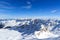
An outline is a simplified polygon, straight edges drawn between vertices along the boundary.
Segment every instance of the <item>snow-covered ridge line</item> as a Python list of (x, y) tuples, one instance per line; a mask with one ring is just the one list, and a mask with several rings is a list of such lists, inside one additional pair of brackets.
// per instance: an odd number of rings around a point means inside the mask
[(49, 20), (45, 19), (46, 20), (42, 19), (27, 19), (19, 20), (21, 19), (14, 20), (10, 19), (12, 20), (0, 20), (0, 25), (1, 23), (5, 25), (4, 27), (11, 26), (17, 26), (26, 25), (35, 24), (36, 22), (40, 24), (45, 24), (43, 23), (48, 24), (50, 23), (50, 25), (53, 24), (59, 24), (60, 22), (60, 20), (48, 19)]
[[(54, 33), (54, 32), (57, 32), (60, 33), (59, 31), (60, 29), (59, 29), (60, 28), (60, 20), (55, 20), (55, 19), (24, 19), (24, 20), (17, 19), (16, 20), (14, 19), (14, 20), (0, 20), (0, 28), (2, 28), (2, 29), (9, 29), (9, 30), (19, 31), (20, 33), (22, 33), (23, 36), (25, 36), (25, 37), (22, 38), (26, 38), (27, 40), (29, 40), (29, 38), (33, 38), (33, 37), (31, 37), (30, 35), (34, 34), (33, 35), (37, 35), (33, 33), (35, 33), (38, 32), (39, 33), (39, 31), (41, 31), (41, 26), (42, 26), (42, 28), (44, 31), (45, 29), (43, 29), (45, 27), (48, 28), (50, 32), (49, 32), (49, 34), (47, 32), (44, 32), (42, 31), (40, 34), (43, 33), (43, 36), (46, 36), (46, 38), (50, 38), (51, 36), (47, 37), (48, 35), (50, 35), (50, 34), (53, 35), (54, 38), (56, 38), (54, 36), (57, 33)], [(37, 38), (37, 39), (45, 39), (45, 37), (44, 38), (41, 38), (42, 35), (39, 35), (40, 37), (39, 38), (35, 36), (35, 38)], [(26, 38), (26, 37), (28, 37), (28, 33), (30, 37), (29, 38)], [(45, 34), (47, 34), (45, 35)], [(43, 26), (44, 26), (44, 27)], [(53, 33), (52, 33), (53, 32)], [(60, 34), (59, 34), (60, 35)], [(25, 35), (26, 35), (26, 36)], [(57, 37), (57, 36), (56, 37)]]

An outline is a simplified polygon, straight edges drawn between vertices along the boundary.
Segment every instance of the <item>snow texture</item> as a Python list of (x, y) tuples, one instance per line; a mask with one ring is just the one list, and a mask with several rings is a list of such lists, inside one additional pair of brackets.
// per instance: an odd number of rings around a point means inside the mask
[(4, 29), (0, 29), (0, 40), (20, 40), (21, 38), (21, 34), (19, 32), (12, 30)]
[(9, 20), (11, 19), (7, 20), (9, 19), (6, 20), (2, 19), (4, 20), (0, 20), (0, 40), (42, 40), (40, 39), (45, 40), (60, 40), (60, 20), (52, 19), (16, 19), (12, 20), (14, 19)]

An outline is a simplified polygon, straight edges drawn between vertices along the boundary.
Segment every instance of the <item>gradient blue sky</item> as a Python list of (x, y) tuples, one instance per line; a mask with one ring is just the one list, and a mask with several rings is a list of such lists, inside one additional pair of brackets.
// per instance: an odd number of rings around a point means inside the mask
[(46, 17), (44, 16), (49, 17), (60, 17), (60, 0), (0, 0), (0, 18), (27, 18), (25, 17), (29, 18), (33, 18), (36, 17), (34, 18), (43, 17), (41, 16)]

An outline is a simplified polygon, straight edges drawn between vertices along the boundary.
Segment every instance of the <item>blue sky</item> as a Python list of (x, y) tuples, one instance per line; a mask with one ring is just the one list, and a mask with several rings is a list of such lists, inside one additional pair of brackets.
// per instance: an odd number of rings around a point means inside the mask
[(46, 18), (53, 17), (60, 17), (60, 0), (0, 0), (0, 18), (32, 18), (36, 17), (34, 18), (43, 17), (48, 17)]

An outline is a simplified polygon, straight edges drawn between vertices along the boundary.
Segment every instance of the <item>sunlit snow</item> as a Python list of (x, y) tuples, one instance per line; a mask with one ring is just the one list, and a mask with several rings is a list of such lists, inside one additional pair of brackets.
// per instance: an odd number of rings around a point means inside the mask
[(36, 37), (39, 39), (51, 38), (59, 37), (59, 35), (54, 34), (51, 32), (45, 31), (47, 32), (42, 31), (44, 32), (36, 31), (38, 32), (35, 32)]
[[(21, 19), (17, 20), (18, 19), (14, 20), (13, 19), (11, 20), (1, 20), (0, 23), (0, 40), (33, 40), (44, 39), (42, 40), (46, 39), (51, 38), (52, 40), (56, 38), (58, 38), (60, 37), (60, 20), (53, 20), (49, 19), (45, 20), (41, 19), (28, 19), (24, 20), (26, 19), (20, 20)], [(60, 39), (58, 39), (58, 40), (59, 40)]]
[(4, 29), (0, 29), (0, 40), (20, 40), (21, 38), (21, 34), (19, 32), (12, 30)]
[(36, 31), (35, 34), (35, 36), (39, 39), (51, 38), (59, 37), (59, 35), (54, 34), (51, 32), (50, 32), (48, 28), (44, 27), (44, 25), (41, 25), (41, 30), (40, 31)]

